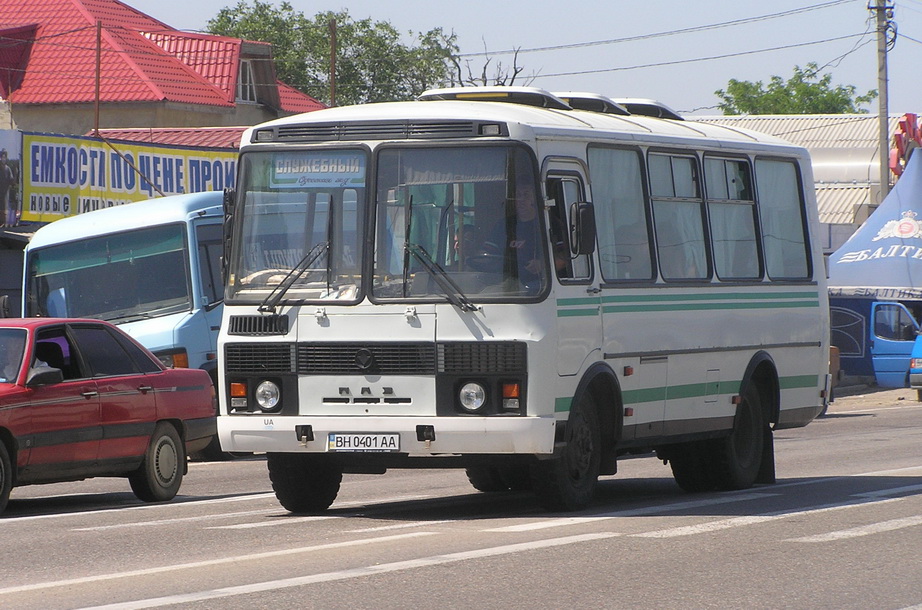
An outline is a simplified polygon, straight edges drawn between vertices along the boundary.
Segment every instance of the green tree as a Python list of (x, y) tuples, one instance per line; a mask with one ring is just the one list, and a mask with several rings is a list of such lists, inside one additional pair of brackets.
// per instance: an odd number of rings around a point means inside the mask
[(718, 105), (725, 115), (752, 114), (831, 114), (865, 113), (869, 111), (858, 106), (874, 101), (878, 94), (876, 90), (870, 90), (864, 95), (855, 96), (856, 87), (851, 85), (831, 87), (832, 75), (828, 73), (820, 77), (817, 64), (810, 62), (805, 69), (794, 66), (794, 75), (785, 82), (780, 76), (772, 76), (767, 88), (762, 82), (730, 80), (726, 89), (714, 92), (723, 101)]
[(335, 98), (336, 105), (412, 99), (427, 89), (450, 82), (459, 51), (454, 33), (447, 34), (439, 27), (424, 33), (408, 32), (413, 44), (401, 43), (401, 33), (387, 21), (353, 20), (347, 10), (319, 13), (310, 19), (286, 1), (277, 6), (256, 0), (251, 4), (241, 0), (233, 7), (224, 7), (207, 25), (207, 30), (213, 34), (272, 43), (278, 78), (287, 84), (320, 100), (330, 103), (331, 23), (336, 23)]

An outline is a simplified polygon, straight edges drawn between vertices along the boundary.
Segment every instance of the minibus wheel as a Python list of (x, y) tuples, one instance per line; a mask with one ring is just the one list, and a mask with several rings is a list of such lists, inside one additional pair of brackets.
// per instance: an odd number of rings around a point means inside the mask
[(716, 482), (712, 474), (712, 465), (714, 449), (713, 441), (696, 441), (673, 446), (669, 450), (669, 463), (675, 480), (681, 489), (687, 492), (694, 493), (715, 490)]
[(717, 486), (724, 490), (737, 490), (751, 487), (758, 476), (762, 459), (766, 421), (759, 394), (754, 384), (749, 384), (742, 396), (737, 408), (732, 433), (726, 437), (717, 441), (715, 447), (716, 467), (715, 471)]
[(560, 454), (549, 460), (541, 460), (532, 466), (532, 486), (541, 505), (549, 510), (578, 510), (586, 507), (592, 500), (600, 471), (601, 453), (601, 438), (596, 401), (588, 391), (574, 405), (570, 412), (565, 431), (565, 444)]
[(270, 480), (277, 499), (284, 508), (294, 513), (313, 513), (325, 511), (333, 502), (338, 493), (342, 479), (342, 468), (326, 456), (298, 453), (268, 453), (266, 457)]
[(485, 493), (504, 491), (509, 489), (508, 485), (502, 478), (499, 468), (491, 466), (472, 466), (465, 469), (467, 477), (472, 486), (477, 490)]

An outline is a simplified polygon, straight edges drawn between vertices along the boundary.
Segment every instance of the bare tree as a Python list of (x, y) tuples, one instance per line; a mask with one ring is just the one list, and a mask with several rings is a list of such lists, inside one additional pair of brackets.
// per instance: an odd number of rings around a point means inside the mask
[(526, 69), (518, 64), (519, 48), (514, 49), (512, 66), (508, 67), (497, 61), (491, 72), (494, 59), (487, 50), (484, 42), (485, 49), (484, 54), (486, 58), (479, 70), (479, 74), (475, 75), (472, 61), (468, 59), (464, 60), (463, 65), (460, 58), (456, 57), (452, 58), (454, 66), (451, 81), (451, 86), (511, 86), (519, 84), (529, 85), (538, 75), (534, 73), (526, 76), (521, 75)]

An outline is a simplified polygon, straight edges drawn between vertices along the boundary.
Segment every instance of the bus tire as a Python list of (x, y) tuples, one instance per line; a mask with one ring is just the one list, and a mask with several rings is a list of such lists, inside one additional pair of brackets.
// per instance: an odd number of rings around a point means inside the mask
[(711, 491), (717, 487), (712, 473), (713, 447), (711, 443), (706, 441), (699, 441), (686, 443), (673, 447), (670, 451), (669, 463), (675, 480), (679, 487), (686, 492), (695, 493)]
[(8, 451), (4, 442), (0, 438), (0, 514), (2, 514), (6, 507), (9, 499), (12, 487), (13, 473), (12, 462)]
[(741, 401), (737, 406), (733, 429), (730, 435), (715, 441), (715, 476), (718, 489), (735, 490), (750, 488), (757, 479), (762, 461), (765, 438), (765, 428), (767, 424), (759, 393), (753, 384), (749, 384), (741, 397)]
[(601, 452), (601, 436), (596, 401), (588, 392), (572, 407), (566, 426), (564, 444), (561, 454), (552, 459), (539, 461), (531, 467), (532, 488), (542, 506), (548, 510), (578, 510), (588, 506), (594, 495), (600, 470)]
[(504, 491), (509, 489), (509, 485), (505, 481), (502, 476), (499, 468), (491, 466), (474, 466), (465, 469), (468, 480), (476, 490), (487, 493)]
[(342, 479), (342, 468), (322, 455), (291, 453), (267, 453), (267, 465), (272, 487), (279, 502), (287, 510), (294, 513), (312, 513), (323, 512), (330, 506), (337, 496)]
[(186, 460), (184, 445), (175, 427), (168, 423), (162, 422), (157, 424), (140, 467), (128, 476), (130, 486), (136, 497), (145, 502), (161, 502), (173, 499), (178, 492), (185, 472)]
[(500, 476), (510, 490), (517, 491), (528, 491), (532, 489), (531, 473), (529, 465), (519, 465), (515, 466), (506, 466), (499, 469)]

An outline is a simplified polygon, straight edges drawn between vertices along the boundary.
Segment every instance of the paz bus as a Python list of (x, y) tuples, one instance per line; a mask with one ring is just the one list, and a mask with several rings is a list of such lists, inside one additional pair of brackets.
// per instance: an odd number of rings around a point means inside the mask
[(220, 439), (223, 451), (265, 452), (273, 489), (282, 506), (293, 512), (325, 511), (334, 501), (345, 473), (382, 473), (391, 468), (464, 468), (473, 487), (484, 492), (529, 488), (547, 509), (579, 510), (591, 502), (600, 476), (615, 474), (619, 458), (646, 454), (664, 461), (683, 490), (739, 489), (774, 481), (773, 430), (807, 425), (828, 401), (829, 322), (823, 259), (813, 240), (818, 222), (808, 152), (767, 135), (686, 121), (671, 113), (633, 114), (607, 97), (584, 94), (554, 94), (530, 87), (433, 89), (413, 101), (331, 108), (256, 125), (243, 134), (236, 192), (226, 199), (229, 237), (224, 316), (219, 337)]

